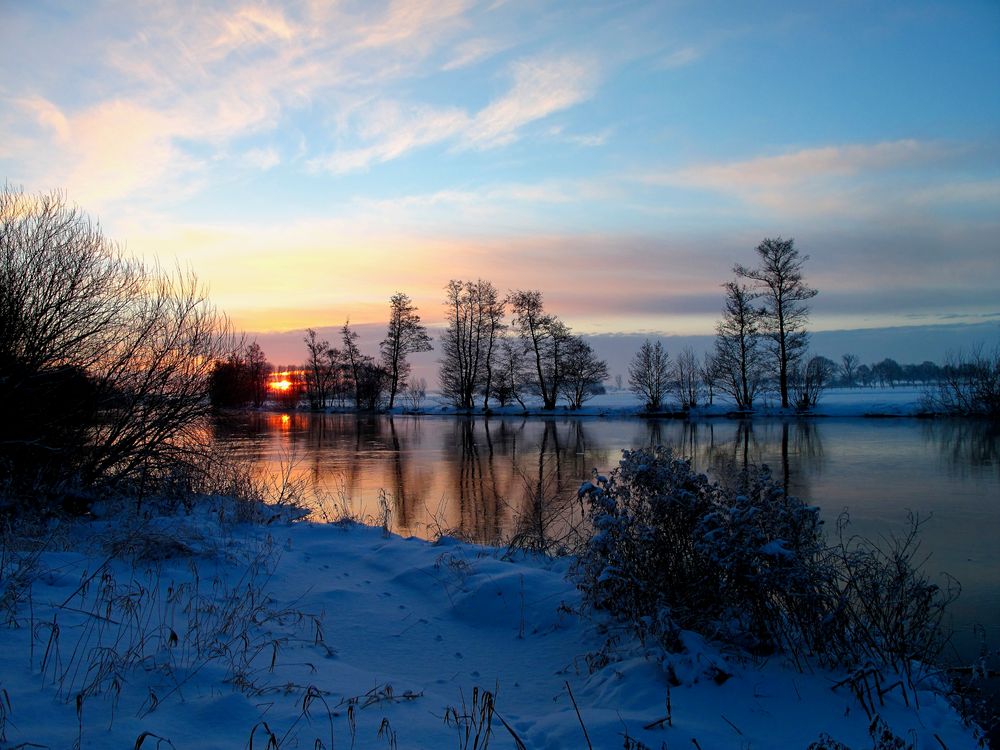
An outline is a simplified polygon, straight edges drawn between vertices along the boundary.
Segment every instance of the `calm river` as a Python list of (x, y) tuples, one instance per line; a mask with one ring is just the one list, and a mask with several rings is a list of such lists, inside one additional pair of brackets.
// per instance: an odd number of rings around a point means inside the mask
[(945, 572), (962, 583), (962, 595), (950, 609), (956, 633), (952, 643), (966, 660), (978, 654), (982, 626), (989, 646), (1000, 649), (1000, 426), (982, 422), (854, 419), (744, 423), (722, 420), (695, 422), (589, 418), (516, 418), (406, 417), (259, 413), (242, 416), (218, 426), (219, 439), (254, 461), (261, 471), (277, 477), (288, 466), (329, 518), (345, 512), (376, 523), (384, 506), (395, 532), (431, 538), (442, 531), (485, 543), (501, 542), (518, 533), (523, 540), (573, 541), (567, 535), (582, 515), (575, 492), (595, 469), (606, 474), (617, 464), (622, 449), (664, 444), (692, 460), (696, 469), (717, 475), (747, 463), (767, 464), (792, 493), (822, 508), (830, 534), (841, 511), (850, 511), (850, 532), (872, 537), (906, 532), (909, 511), (924, 521), (921, 551), (932, 579)]

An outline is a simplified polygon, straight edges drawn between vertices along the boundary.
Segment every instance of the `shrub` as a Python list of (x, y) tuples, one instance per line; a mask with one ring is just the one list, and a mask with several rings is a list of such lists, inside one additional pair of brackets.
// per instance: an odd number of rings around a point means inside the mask
[(694, 471), (688, 461), (675, 458), (668, 449), (626, 451), (620, 465), (600, 487), (589, 483), (581, 491), (590, 498), (594, 534), (580, 562), (583, 592), (592, 604), (645, 627), (656, 624), (717, 631), (751, 649), (769, 651), (798, 639), (803, 630), (802, 609), (813, 605), (815, 567), (810, 564), (823, 550), (818, 511), (787, 495), (773, 482), (766, 468), (748, 471), (740, 477), (737, 489), (727, 490)]
[(925, 400), (928, 410), (962, 416), (984, 416), (995, 418), (1000, 417), (1000, 347), (988, 354), (978, 347), (970, 354), (949, 354), (938, 382), (926, 391)]
[(787, 494), (764, 467), (747, 468), (728, 487), (712, 482), (666, 449), (625, 451), (619, 466), (608, 477), (584, 484), (579, 494), (589, 500), (593, 532), (576, 569), (586, 602), (632, 625), (641, 636), (653, 635), (669, 650), (677, 645), (681, 627), (713, 635), (758, 654), (782, 650), (796, 656), (813, 653), (828, 664), (886, 663), (909, 674), (909, 659), (933, 660), (942, 645), (941, 618), (950, 594), (928, 581), (914, 562), (919, 521), (912, 519), (910, 534), (884, 550), (866, 540), (841, 538), (832, 546), (827, 546), (818, 510)]

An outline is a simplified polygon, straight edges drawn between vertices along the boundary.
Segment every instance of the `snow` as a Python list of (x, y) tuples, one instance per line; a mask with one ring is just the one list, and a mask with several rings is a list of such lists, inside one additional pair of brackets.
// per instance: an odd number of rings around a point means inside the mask
[[(817, 406), (809, 415), (820, 417), (911, 417), (924, 414), (925, 389), (919, 386), (831, 388), (821, 393)], [(568, 415), (618, 417), (636, 415), (643, 413), (643, 401), (628, 390), (611, 390), (591, 398), (579, 410), (569, 410), (561, 400), (556, 411)], [(689, 411), (691, 417), (724, 417), (734, 412), (736, 405), (724, 394), (716, 394), (711, 406), (703, 405)], [(527, 411), (516, 403), (502, 408), (491, 403), (491, 411), (497, 415), (552, 414), (543, 410), (541, 402), (536, 399), (526, 401)], [(795, 415), (794, 410), (782, 410), (772, 394), (766, 394), (758, 399), (754, 412), (756, 417)], [(440, 396), (430, 395), (419, 413), (452, 414), (457, 410)], [(681, 411), (669, 398), (664, 405), (664, 414), (668, 416)], [(395, 407), (394, 413), (404, 413), (404, 407)], [(476, 410), (481, 411), (481, 403)]]
[[(686, 652), (671, 655), (637, 642), (599, 614), (585, 612), (569, 575), (571, 560), (530, 557), (444, 538), (435, 543), (389, 535), (375, 527), (304, 522), (251, 526), (221, 520), (219, 511), (199, 508), (191, 515), (160, 517), (131, 526), (94, 521), (58, 534), (61, 549), (40, 554), (30, 595), (22, 591), (14, 610), (3, 609), (0, 698), (9, 697), (0, 713), (0, 749), (30, 743), (60, 748), (140, 747), (211, 748), (265, 746), (270, 731), (281, 748), (428, 748), (463, 747), (449, 707), (461, 718), (488, 691), (496, 697), (490, 748), (516, 747), (503, 719), (529, 749), (587, 748), (574, 698), (593, 748), (623, 747), (625, 733), (649, 746), (720, 748), (806, 747), (824, 732), (853, 748), (872, 747), (867, 712), (848, 686), (832, 687), (847, 675), (811, 667), (801, 672), (781, 658), (746, 660), (691, 633), (683, 634)], [(941, 696), (890, 690), (878, 712), (896, 734), (920, 748), (973, 748), (977, 743)], [(2, 595), (14, 569), (8, 556)]]

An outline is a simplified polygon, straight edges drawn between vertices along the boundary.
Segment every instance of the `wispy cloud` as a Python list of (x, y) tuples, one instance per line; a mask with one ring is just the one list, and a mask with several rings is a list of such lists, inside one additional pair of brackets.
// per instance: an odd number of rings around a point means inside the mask
[(674, 69), (687, 66), (699, 60), (704, 56), (705, 52), (703, 48), (692, 46), (684, 46), (673, 50), (659, 59), (658, 66), (667, 69)]
[(58, 141), (63, 142), (68, 141), (72, 133), (67, 117), (55, 104), (37, 95), (32, 95), (15, 101), (15, 105), (26, 115), (33, 120), (40, 126), (53, 133)]
[(466, 142), (477, 148), (491, 148), (511, 142), (518, 137), (518, 131), (527, 124), (571, 107), (590, 98), (595, 91), (599, 78), (598, 68), (591, 59), (575, 56), (566, 56), (555, 58), (541, 58), (517, 61), (513, 67), (513, 85), (509, 92), (480, 111), (466, 134)]
[(369, 144), (356, 148), (340, 149), (327, 156), (309, 161), (313, 170), (324, 170), (339, 174), (366, 169), (374, 164), (395, 159), (414, 149), (444, 141), (456, 136), (468, 127), (469, 118), (464, 111), (456, 108), (438, 109), (416, 105), (405, 106), (397, 102), (383, 101), (365, 110), (359, 130), (363, 141)]
[(415, 41), (422, 46), (428, 42), (429, 33), (440, 32), (442, 28), (458, 23), (470, 4), (464, 0), (392, 0), (385, 15), (376, 22), (362, 29), (358, 45), (364, 47), (387, 47)]
[(644, 176), (648, 182), (737, 191), (779, 188), (802, 184), (818, 177), (855, 175), (859, 172), (892, 167), (926, 158), (940, 152), (940, 148), (914, 140), (904, 140), (867, 145), (829, 146), (795, 151), (780, 155), (760, 157), (736, 162), (702, 164), (659, 174), (653, 173)]
[(241, 159), (243, 163), (250, 167), (266, 171), (273, 168), (281, 163), (281, 157), (277, 150), (271, 146), (267, 148), (253, 148), (243, 153)]
[(580, 134), (571, 134), (563, 136), (564, 140), (579, 146), (591, 148), (603, 146), (608, 142), (613, 132), (612, 128), (607, 128), (599, 132)]
[(850, 144), (796, 150), (785, 153), (729, 162), (703, 163), (676, 169), (640, 173), (636, 178), (647, 184), (686, 189), (706, 190), (732, 197), (743, 203), (787, 215), (840, 215), (846, 213), (868, 213), (886, 205), (887, 201), (899, 202), (898, 192), (906, 186), (906, 182), (897, 183), (894, 196), (881, 195), (873, 202), (871, 192), (878, 189), (878, 181), (885, 176), (933, 165), (954, 155), (956, 149), (941, 143), (907, 139), (871, 144)]
[[(590, 97), (598, 84), (597, 66), (583, 58), (529, 58), (513, 63), (511, 73), (514, 82), (508, 91), (473, 115), (458, 107), (440, 108), (389, 101), (382, 101), (359, 108), (354, 129), (363, 145), (338, 150), (309, 162), (311, 169), (342, 173), (367, 169), (374, 164), (398, 158), (414, 149), (450, 141), (456, 148), (492, 149), (510, 143), (520, 137), (521, 130), (528, 124), (569, 108)], [(599, 145), (605, 136), (598, 134), (582, 145)]]
[(458, 70), (470, 66), (488, 59), (512, 46), (510, 42), (488, 37), (479, 37), (462, 42), (456, 46), (453, 56), (442, 66), (442, 70), (447, 71)]
[[(313, 170), (341, 174), (363, 171), (437, 143), (458, 150), (492, 150), (522, 138), (527, 125), (568, 109), (594, 95), (601, 74), (594, 60), (578, 54), (524, 56), (500, 69), (510, 86), (479, 109), (468, 106), (468, 97), (426, 99), (395, 84), (430, 74), (445, 75), (498, 55), (512, 45), (502, 35), (464, 35), (473, 27), (469, 13), (488, 14), (505, 10), (475, 8), (470, 0), (393, 0), (386, 5), (343, 6), (320, 3), (287, 6), (263, 4), (210, 6), (195, 14), (163, 5), (134, 10), (122, 23), (144, 16), (145, 25), (94, 50), (95, 63), (106, 72), (83, 105), (31, 89), (17, 99), (26, 119), (0, 123), (0, 135), (11, 147), (12, 155), (40, 184), (65, 186), (100, 210), (100, 202), (124, 197), (146, 185), (191, 173), (201, 158), (210, 164), (236, 150), (244, 164), (263, 170), (275, 167), (280, 158), (272, 146), (246, 140), (271, 131), (297, 111), (317, 110), (321, 120), (337, 125), (325, 135), (311, 135), (301, 162)], [(578, 145), (600, 145), (606, 136), (595, 133), (574, 136)], [(98, 122), (121, 136), (101, 139)], [(58, 150), (59, 159), (23, 158)]]
[[(224, 155), (234, 141), (271, 130), (290, 112), (322, 102), (325, 108), (368, 98), (376, 85), (422, 74), (418, 63), (437, 49), (444, 49), (463, 26), (469, 4), (463, 0), (395, 0), (384, 7), (371, 6), (347, 10), (331, 4), (313, 3), (285, 7), (261, 4), (206, 7), (195, 13), (169, 6), (144, 6), (121, 17), (121, 29), (142, 17), (142, 26), (93, 48), (93, 64), (103, 72), (82, 99), (32, 86), (28, 75), (16, 83), (25, 92), (12, 98), (22, 117), (0, 116), (0, 139), (18, 147), (11, 155), (37, 183), (71, 188), (80, 200), (119, 198), (168, 175), (190, 171), (190, 146)], [(402, 133), (384, 134), (329, 159), (332, 171), (343, 171), (391, 159), (417, 146), (451, 137), (467, 117), (456, 109), (415, 104), (416, 121), (403, 123)], [(275, 165), (275, 154), (262, 146), (250, 146), (244, 161), (264, 169)], [(366, 118), (368, 124), (386, 116), (379, 110)], [(57, 150), (60, 158), (42, 157)], [(109, 128), (102, 137), (98, 124)], [(86, 180), (88, 167), (96, 168)]]
[[(38, 97), (20, 101), (21, 109), (44, 129), (56, 136), (34, 155), (34, 164), (46, 187), (62, 187), (76, 200), (91, 206), (156, 185), (162, 190), (181, 190), (179, 181), (199, 171), (199, 162), (178, 150), (172, 141), (179, 127), (169, 114), (126, 100), (111, 100), (71, 113), (66, 113), (53, 103)], [(15, 140), (21, 148), (38, 148), (38, 143), (47, 139), (35, 137), (23, 128)]]
[(277, 42), (288, 42), (297, 31), (280, 10), (259, 7), (255, 8), (246, 7), (240, 9), (233, 15), (222, 20), (222, 32), (214, 39), (213, 47), (225, 53), (239, 49)]

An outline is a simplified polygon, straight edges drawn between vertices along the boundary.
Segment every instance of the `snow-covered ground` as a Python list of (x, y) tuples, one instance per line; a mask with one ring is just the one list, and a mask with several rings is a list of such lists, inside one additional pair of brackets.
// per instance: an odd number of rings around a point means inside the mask
[[(883, 387), (869, 388), (832, 388), (823, 392), (811, 416), (863, 417), (890, 417), (915, 416), (922, 413), (925, 390), (919, 386), (901, 386), (894, 388)], [(591, 398), (579, 410), (569, 410), (561, 399), (556, 412), (578, 416), (627, 416), (640, 414), (643, 410), (642, 400), (629, 391), (613, 389)], [(735, 409), (733, 402), (724, 395), (715, 394), (712, 406), (704, 405), (692, 410), (690, 417), (723, 417)], [(776, 403), (772, 393), (758, 399), (754, 415), (758, 417), (795, 415), (794, 411), (781, 412), (780, 400)], [(424, 413), (454, 413), (455, 409), (437, 394), (429, 394), (419, 410)], [(500, 409), (491, 403), (491, 410), (497, 414), (522, 414), (526, 411), (517, 403)], [(541, 402), (536, 399), (525, 401), (530, 414), (545, 414), (541, 407)], [(664, 405), (664, 412), (680, 411), (668, 398)], [(408, 409), (404, 406), (398, 406), (393, 411), (402, 412)]]
[[(871, 748), (868, 709), (848, 685), (835, 686), (845, 675), (810, 667), (800, 672), (782, 658), (751, 662), (688, 633), (686, 653), (667, 655), (643, 647), (600, 616), (584, 613), (565, 559), (505, 558), (503, 551), (444, 539), (436, 543), (385, 535), (380, 528), (279, 522), (268, 526), (220, 524), (216, 513), (201, 509), (186, 517), (151, 519), (134, 528), (99, 521), (57, 537), (68, 551), (41, 553), (32, 571), (33, 586), (16, 588), (18, 567), (5, 549), (0, 635), (0, 747), (101, 748), (443, 748), (485, 746), (482, 705), (495, 701), (489, 747), (515, 748), (514, 734), (530, 749), (642, 747), (627, 744), (626, 735), (652, 748), (802, 748), (826, 734), (852, 748)], [(941, 696), (908, 687), (890, 689), (874, 708), (894, 733), (916, 748), (974, 748), (977, 743)], [(609, 636), (621, 638), (616, 648), (601, 652)]]

